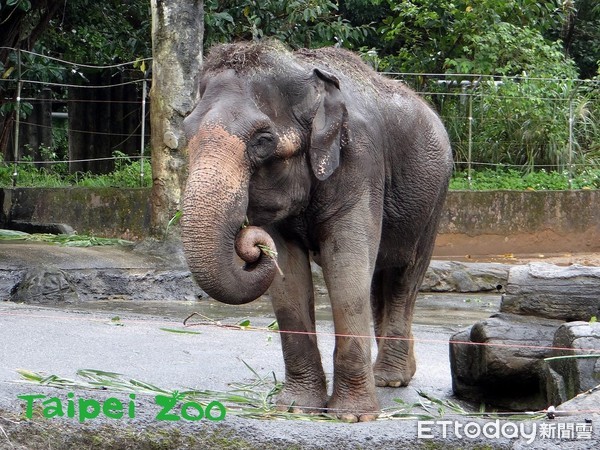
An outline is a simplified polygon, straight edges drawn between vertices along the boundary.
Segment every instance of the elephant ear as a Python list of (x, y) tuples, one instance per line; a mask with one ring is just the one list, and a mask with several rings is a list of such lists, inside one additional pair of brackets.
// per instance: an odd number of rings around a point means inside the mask
[(333, 75), (318, 69), (314, 69), (314, 74), (317, 78), (319, 101), (312, 123), (311, 137), (309, 154), (313, 173), (321, 181), (326, 179), (339, 167), (343, 128), (347, 112), (345, 104), (340, 89), (339, 80)]

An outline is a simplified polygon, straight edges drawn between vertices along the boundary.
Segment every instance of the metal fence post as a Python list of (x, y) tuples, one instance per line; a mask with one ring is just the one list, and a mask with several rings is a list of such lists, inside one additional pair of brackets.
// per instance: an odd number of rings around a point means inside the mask
[(12, 184), (14, 188), (16, 186), (18, 174), (17, 165), (19, 157), (19, 142), (20, 120), (21, 98), (22, 85), (21, 74), (21, 51), (19, 48), (17, 51), (17, 91), (15, 111), (16, 116), (15, 120), (14, 143), (14, 165), (12, 177)]
[(143, 80), (142, 105), (141, 130), (141, 147), (140, 154), (141, 158), (140, 171), (140, 186), (143, 187), (144, 185), (144, 164), (145, 130), (146, 103), (147, 89), (147, 81), (145, 77)]
[(569, 173), (568, 182), (569, 189), (572, 190), (573, 188), (573, 124), (574, 120), (573, 113), (573, 107), (572, 94), (569, 97), (569, 118), (568, 120), (569, 130), (568, 152), (569, 152), (568, 159), (568, 169)]
[(468, 104), (469, 108), (468, 117), (468, 159), (467, 163), (468, 167), (467, 169), (468, 181), (469, 189), (472, 189), (472, 133), (473, 115), (472, 110), (473, 96), (472, 92), (468, 94)]

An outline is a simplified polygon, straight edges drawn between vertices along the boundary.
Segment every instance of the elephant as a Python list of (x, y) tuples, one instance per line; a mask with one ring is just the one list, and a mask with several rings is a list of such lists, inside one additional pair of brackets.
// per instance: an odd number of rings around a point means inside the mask
[[(406, 387), (416, 371), (411, 324), (416, 296), (432, 255), (437, 229), (453, 165), (451, 146), (441, 119), (426, 102), (402, 83), (379, 75), (353, 52), (336, 47), (292, 50), (275, 39), (216, 45), (205, 58), (199, 78), (199, 95), (193, 111), (183, 120), (189, 158), (188, 177), (183, 196), (182, 241), (187, 264), (197, 283), (210, 297), (233, 306), (248, 303), (268, 291), (279, 326), (286, 378), (275, 402), (279, 409), (314, 413), (326, 411), (348, 422), (375, 420), (381, 412), (375, 387)], [(311, 260), (321, 266), (330, 300), (335, 334), (333, 386), (329, 394), (315, 331), (315, 304)], [(370, 350), (375, 341), (378, 355), (373, 363)]]

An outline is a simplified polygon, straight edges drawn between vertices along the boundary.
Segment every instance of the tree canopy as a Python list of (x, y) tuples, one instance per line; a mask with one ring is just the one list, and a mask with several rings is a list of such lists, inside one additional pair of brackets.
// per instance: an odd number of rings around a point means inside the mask
[(506, 75), (518, 75), (524, 72), (535, 72), (539, 76), (577, 76), (570, 68), (571, 63), (564, 54), (559, 41), (548, 39), (545, 35), (548, 31), (559, 29), (564, 21), (564, 13), (554, 1), (520, 0), (516, 1), (490, 0), (475, 2), (468, 0), (415, 0), (400, 2), (389, 2), (392, 13), (385, 18), (379, 30), (383, 36), (388, 66), (397, 71), (443, 73), (449, 72)]
[(340, 12), (338, 3), (327, 0), (291, 0), (287, 1), (269, 0), (258, 2), (251, 0), (234, 1), (228, 0), (205, 0), (206, 29), (205, 34), (205, 47), (215, 43), (243, 39), (257, 39), (265, 37), (276, 37), (294, 48), (305, 47), (319, 47), (329, 45), (343, 45), (351, 48), (362, 42), (373, 29), (370, 23), (351, 24)]
[(6, 66), (11, 48), (17, 48), (27, 50), (31, 50), (36, 41), (47, 29), (49, 22), (56, 14), (59, 10), (61, 6), (60, 2), (45, 0), (0, 0), (0, 69)]
[[(349, 48), (362, 54), (367, 61), (381, 71), (407, 73), (442, 73), (447, 80), (458, 80), (453, 74), (466, 74), (463, 80), (475, 80), (468, 74), (529, 79), (528, 83), (480, 84), (481, 101), (470, 112), (481, 117), (489, 111), (503, 111), (491, 122), (473, 121), (474, 131), (480, 126), (482, 160), (495, 157), (497, 163), (528, 164), (535, 159), (536, 163), (565, 164), (565, 142), (570, 139), (573, 151), (600, 161), (599, 128), (597, 124), (599, 95), (596, 83), (573, 83), (572, 79), (600, 79), (600, 4), (595, 0), (263, 0), (204, 0), (204, 49), (217, 43), (274, 37), (294, 48), (333, 45)], [(151, 57), (151, 16), (149, 0), (71, 0), (65, 1), (33, 0), (0, 0), (0, 48), (0, 71), (0, 117), (0, 121), (10, 118), (10, 109), (15, 94), (6, 89), (16, 77), (16, 55), (7, 48), (20, 48), (84, 64), (111, 64)], [(60, 81), (73, 74), (72, 67), (23, 55), (22, 72), (41, 81)], [(462, 122), (447, 123), (458, 157), (465, 153), (465, 103), (460, 101), (439, 102), (442, 97), (431, 96), (442, 116), (447, 111)], [(429, 92), (444, 89), (434, 80), (430, 80)], [(564, 127), (570, 119), (575, 120), (573, 130)], [(7, 143), (5, 133), (0, 135), (0, 144)], [(534, 84), (533, 79), (551, 80)], [(507, 148), (506, 141), (516, 148)]]
[(43, 35), (38, 44), (40, 50), (73, 62), (92, 64), (106, 64), (133, 61), (139, 57), (151, 57), (151, 36), (150, 31), (151, 21), (149, 0), (122, 1), (114, 0), (71, 0), (63, 3), (60, 13), (50, 21), (50, 26)]
[(225, 1), (207, 0), (205, 4), (206, 18), (205, 46), (220, 42), (275, 36), (293, 47), (339, 45), (375, 55), (380, 69), (402, 72), (451, 73), (475, 73), (501, 75), (519, 75), (524, 72), (539, 76), (592, 77), (597, 75), (600, 58), (600, 6), (593, 0), (396, 0), (342, 0), (334, 2), (328, 0), (254, 1)]
[[(205, 0), (205, 48), (218, 42), (275, 37), (295, 48), (335, 45), (351, 48), (375, 58), (380, 70), (404, 72), (453, 73), (459, 72), (504, 75), (535, 74), (541, 76), (578, 76), (588, 79), (597, 76), (600, 59), (600, 4), (594, 0), (332, 0)], [(0, 46), (26, 49), (82, 63), (105, 64), (151, 56), (150, 31), (150, 6), (148, 0), (115, 1), (71, 0), (64, 2), (53, 2), (46, 0), (0, 0)], [(9, 50), (0, 49), (0, 68), (4, 77), (9, 66)]]

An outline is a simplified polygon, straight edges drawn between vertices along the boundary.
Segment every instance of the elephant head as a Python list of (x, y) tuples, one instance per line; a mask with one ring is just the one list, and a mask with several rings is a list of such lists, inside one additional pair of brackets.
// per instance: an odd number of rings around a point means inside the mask
[[(184, 249), (190, 269), (199, 285), (212, 297), (225, 303), (242, 304), (256, 299), (268, 289), (276, 273), (275, 261), (258, 246), (276, 251), (273, 240), (264, 228), (300, 214), (308, 206), (313, 186), (328, 179), (339, 165), (341, 149), (346, 135), (345, 119), (347, 114), (337, 79), (325, 71), (301, 64), (281, 45), (247, 43), (241, 55), (239, 46), (222, 45), (213, 49), (205, 61), (200, 86), (200, 96), (197, 106), (186, 119), (184, 125), (189, 145), (189, 176), (184, 197), (182, 230)], [(247, 220), (253, 226), (242, 227)]]

